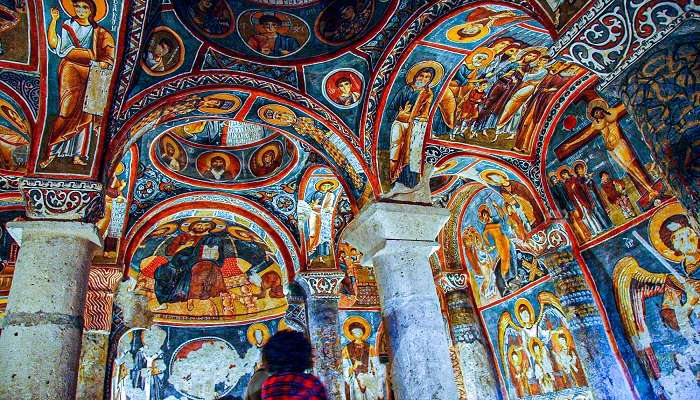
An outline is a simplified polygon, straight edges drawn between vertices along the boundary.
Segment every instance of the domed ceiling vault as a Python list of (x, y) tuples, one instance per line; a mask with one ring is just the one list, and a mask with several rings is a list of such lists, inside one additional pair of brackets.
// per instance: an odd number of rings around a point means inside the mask
[[(102, 180), (106, 189), (105, 215), (97, 224), (106, 246), (94, 259), (95, 268), (126, 276), (134, 289), (147, 296), (159, 326), (151, 332), (125, 332), (117, 310), (111, 356), (116, 367), (131, 347), (153, 341), (167, 349), (172, 385), (159, 394), (203, 396), (180, 373), (208, 351), (224, 351), (249, 367), (269, 334), (288, 325), (304, 327), (305, 310), (290, 300), (298, 297), (293, 276), (306, 269), (344, 273), (339, 303), (344, 331), (359, 324), (379, 356), (387, 357), (374, 270), (359, 264), (361, 254), (338, 236), (363, 206), (401, 186), (415, 187), (430, 169), (433, 205), (449, 208), (452, 215), (438, 238), (442, 249), (430, 260), (438, 277), (464, 275), (476, 305), (476, 317), (484, 330), (504, 398), (521, 398), (523, 386), (512, 373), (526, 355), (523, 340), (550, 345), (546, 336), (524, 337), (528, 322), (512, 310), (526, 309), (578, 355), (587, 368), (553, 383), (552, 393), (575, 396), (602, 389), (600, 370), (629, 381), (642, 396), (671, 396), (677, 358), (663, 350), (692, 336), (682, 329), (667, 330), (667, 315), (638, 314), (648, 301), (660, 309), (663, 288), (647, 278), (654, 273), (669, 277), (669, 264), (683, 273), (694, 261), (692, 251), (674, 252), (669, 231), (686, 229), (687, 219), (669, 194), (652, 159), (619, 99), (595, 89), (597, 78), (583, 68), (551, 56), (552, 42), (589, 8), (586, 1), (511, 1), (492, 3), (455, 1), (371, 0), (232, 0), (95, 2), (100, 75), (72, 91), (63, 91), (65, 54), (49, 28), (51, 21), (69, 22), (76, 12), (68, 0), (53, 4), (28, 0), (0, 6), (0, 209), (4, 221), (25, 217), (18, 182), (24, 176), (66, 180)], [(0, 276), (0, 311), (6, 301), (18, 246), (3, 231)], [(592, 127), (596, 111), (609, 114), (608, 126), (621, 133), (624, 159), (608, 148), (608, 137)], [(658, 293), (639, 301), (633, 288), (612, 285), (610, 276), (642, 280)], [(89, 323), (109, 331), (113, 315), (102, 315), (96, 297), (88, 297)], [(588, 332), (566, 321), (563, 302), (590, 313)], [(587, 291), (585, 295), (567, 293), (556, 271), (567, 269)], [(242, 370), (211, 384), (231, 393), (241, 392)], [(641, 348), (635, 332), (649, 332), (649, 347)], [(613, 356), (588, 359), (582, 348)], [(635, 308), (619, 306), (621, 297), (636, 302)], [(68, 134), (85, 127), (92, 136)], [(195, 280), (176, 266), (187, 265)], [(385, 381), (380, 366), (377, 388)], [(44, 24), (48, 40), (37, 34)], [(623, 247), (630, 258), (617, 257)], [(547, 351), (562, 351), (561, 342)]]

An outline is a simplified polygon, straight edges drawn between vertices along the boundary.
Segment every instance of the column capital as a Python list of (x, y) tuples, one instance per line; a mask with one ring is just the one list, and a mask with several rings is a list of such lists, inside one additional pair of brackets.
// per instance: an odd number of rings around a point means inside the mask
[(27, 234), (52, 236), (77, 237), (93, 243), (99, 247), (102, 247), (102, 239), (95, 225), (90, 223), (67, 221), (14, 221), (6, 223), (6, 228), (8, 232), (21, 248), (23, 239)]
[(27, 216), (33, 219), (66, 220), (75, 220), (92, 222), (97, 220), (102, 216), (103, 200), (103, 186), (100, 182), (77, 180), (59, 180), (30, 177), (20, 178), (19, 188), (25, 203)]
[(363, 253), (363, 264), (367, 264), (377, 252), (384, 248), (387, 240), (391, 241), (395, 244), (401, 241), (412, 242), (428, 242), (436, 246), (435, 239), (450, 215), (450, 211), (443, 208), (407, 203), (377, 202), (365, 207), (360, 213), (345, 229), (342, 234), (342, 238)]
[(469, 287), (469, 283), (468, 274), (465, 272), (442, 272), (435, 277), (436, 286), (437, 285), (440, 287), (444, 293), (448, 293), (459, 290), (465, 290)]
[(333, 271), (303, 271), (298, 273), (295, 278), (296, 282), (302, 286), (307, 295), (312, 298), (339, 298), (339, 294), (342, 280), (346, 275), (341, 271), (331, 270)]

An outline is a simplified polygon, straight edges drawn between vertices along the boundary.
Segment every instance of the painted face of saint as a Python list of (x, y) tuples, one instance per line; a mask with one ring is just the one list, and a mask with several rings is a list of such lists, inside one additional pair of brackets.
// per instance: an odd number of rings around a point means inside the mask
[(604, 119), (605, 115), (605, 111), (601, 108), (595, 108), (592, 112), (593, 117), (597, 120), (599, 120)]
[(417, 74), (415, 78), (415, 86), (421, 88), (427, 86), (431, 81), (433, 77), (431, 73), (427, 71), (422, 71)]
[(527, 52), (529, 53), (525, 53), (522, 58), (523, 63), (531, 63), (533, 60), (534, 62), (539, 55), (540, 54), (533, 52)]
[(332, 184), (330, 183), (324, 183), (320, 185), (319, 188), (321, 192), (325, 192), (329, 191), (332, 186)]
[(531, 322), (531, 316), (529, 310), (526, 308), (528, 307), (521, 307), (521, 309), (519, 311), (520, 317), (524, 324), (529, 325)]
[(568, 342), (566, 338), (566, 337), (560, 335), (558, 339), (559, 344), (562, 349), (567, 349), (568, 347)]
[(161, 42), (155, 46), (154, 51), (155, 55), (161, 57), (165, 55), (169, 52), (170, 49), (167, 43), (163, 42)]
[(76, 18), (85, 20), (89, 18), (92, 12), (92, 11), (88, 3), (80, 1), (76, 2), (74, 2), (75, 16)]
[(214, 98), (209, 98), (202, 101), (202, 107), (213, 108), (220, 108), (222, 105), (222, 101), (218, 99)]
[(602, 175), (601, 173), (601, 182), (603, 183), (607, 183), (610, 179), (609, 175), (607, 173), (603, 173)]
[(342, 80), (344, 81), (339, 82), (338, 87), (344, 96), (345, 95), (349, 95), (351, 91), (352, 86), (351, 82), (347, 80)]
[(477, 53), (472, 59), (472, 64), (476, 67), (480, 67), (484, 65), (484, 61), (489, 57), (487, 55), (482, 53)]
[(674, 249), (679, 252), (686, 256), (692, 255), (696, 253), (698, 249), (698, 236), (694, 230), (689, 227), (685, 226), (676, 230), (671, 236), (672, 244)]
[(213, 157), (211, 160), (210, 165), (212, 170), (220, 171), (221, 170), (225, 169), (226, 164), (224, 159), (221, 157)]
[(578, 176), (582, 176), (585, 175), (585, 170), (583, 166), (584, 165), (579, 164), (574, 168), (576, 173)]
[(561, 174), (562, 179), (564, 180), (568, 180), (570, 177), (570, 175), (568, 171), (562, 171)]
[(348, 5), (341, 9), (340, 16), (345, 20), (352, 20), (355, 16), (356, 15), (355, 10), (352, 6)]
[(167, 143), (165, 147), (166, 153), (167, 156), (172, 157), (175, 155), (175, 148), (172, 144), (168, 143)]
[(196, 234), (203, 234), (208, 233), (212, 228), (213, 230), (213, 224), (210, 222), (201, 221), (193, 224), (190, 230)]
[(265, 33), (272, 34), (276, 33), (279, 27), (279, 25), (277, 23), (273, 22), (267, 22), (263, 24), (263, 29)]
[(503, 40), (493, 45), (492, 49), (495, 54), (499, 53), (508, 46), (513, 43), (511, 41)]
[(213, 7), (213, 2), (210, 0), (200, 0), (198, 4), (198, 6), (201, 10), (206, 11), (212, 7)]
[(262, 345), (263, 339), (263, 335), (264, 337), (262, 330), (258, 329), (254, 331), (253, 335), (256, 342), (259, 346)]
[(364, 334), (364, 330), (363, 329), (359, 327), (356, 327), (351, 330), (351, 332), (352, 336), (356, 339), (358, 340), (361, 339)]
[(266, 166), (270, 166), (273, 164), (274, 160), (274, 152), (270, 151), (267, 151), (263, 156), (262, 160), (264, 165)]

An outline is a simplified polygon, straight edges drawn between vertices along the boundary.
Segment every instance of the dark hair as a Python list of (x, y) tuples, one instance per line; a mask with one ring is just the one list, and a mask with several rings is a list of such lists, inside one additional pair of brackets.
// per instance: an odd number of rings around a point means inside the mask
[(352, 85), (352, 81), (348, 78), (346, 77), (342, 77), (338, 79), (335, 84), (336, 87), (340, 87), (341, 83), (346, 82)]
[(601, 178), (605, 175), (610, 176), (610, 174), (606, 171), (604, 170), (599, 173), (600, 178)]
[(215, 156), (213, 156), (210, 161), (210, 165), (214, 160), (218, 160), (217, 159), (221, 161), (225, 164), (226, 164), (226, 161), (224, 157), (217, 155)]
[(267, 14), (263, 14), (259, 19), (259, 24), (264, 24), (269, 22), (274, 23), (278, 25), (282, 25), (282, 21), (280, 19), (273, 15)]
[(591, 115), (592, 115), (598, 110), (603, 112), (604, 114), (609, 115), (611, 114), (608, 111), (601, 107), (596, 106), (591, 109)]
[(174, 47), (173, 41), (167, 38), (162, 38), (159, 42), (159, 43), (161, 46), (163, 45), (167, 46), (169, 50), (172, 50)]
[(293, 372), (300, 373), (312, 367), (312, 362), (311, 345), (308, 339), (300, 332), (289, 330), (282, 330), (274, 334), (264, 346), (262, 350), (262, 356), (266, 366), (271, 373)]
[(435, 69), (432, 67), (424, 67), (417, 71), (413, 78), (414, 83), (415, 81), (417, 76), (425, 72), (431, 74), (431, 79), (435, 77), (436, 73)]

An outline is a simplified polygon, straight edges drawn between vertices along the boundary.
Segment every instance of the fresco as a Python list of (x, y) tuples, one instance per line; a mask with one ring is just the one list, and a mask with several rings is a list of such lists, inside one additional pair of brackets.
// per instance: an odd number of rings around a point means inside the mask
[(283, 287), (286, 281), (286, 271), (283, 259), (274, 242), (258, 227), (245, 218), (225, 212), (201, 212), (175, 214), (151, 229), (147, 236), (142, 239), (131, 260), (129, 274), (137, 291), (147, 296), (152, 309), (161, 320), (192, 321), (244, 321), (284, 313), (287, 304)]
[(481, 312), (487, 324), (490, 338), (497, 356), (499, 373), (508, 399), (593, 399), (592, 395), (588, 389), (588, 380), (571, 327), (566, 318), (558, 297), (554, 294), (550, 284), (546, 283)]
[(31, 140), (31, 126), (23, 110), (8, 96), (0, 92), (0, 169), (4, 170), (12, 174), (22, 173), (26, 172), (27, 165)]
[(549, 144), (546, 162), (549, 189), (552, 200), (562, 214), (572, 225), (579, 240), (586, 242), (632, 219), (668, 198), (667, 190), (659, 177), (658, 167), (654, 163), (634, 124), (621, 104), (600, 97), (594, 91), (584, 91), (561, 116)]
[(3, 0), (0, 4), (0, 61), (6, 61), (24, 63), (29, 62), (31, 48), (30, 41), (30, 20), (29, 15), (28, 2), (24, 0)]
[(103, 118), (107, 106), (116, 54), (117, 24), (121, 17), (121, 9), (108, 6), (105, 0), (77, 2), (62, 0), (59, 7), (47, 7), (45, 14), (47, 24), (48, 67), (55, 85), (51, 85), (47, 98), (48, 116), (45, 130), (40, 143), (39, 172), (65, 172), (90, 176), (95, 169), (95, 154), (103, 140)]
[[(265, 184), (270, 182), (272, 177), (276, 182), (291, 170), (298, 158), (296, 146), (283, 136), (269, 131), (260, 126), (232, 121), (208, 121), (203, 123), (191, 123), (158, 136), (152, 143), (150, 151), (154, 164), (167, 175), (184, 182), (192, 184), (202, 182), (206, 185), (226, 185), (230, 188)], [(222, 144), (234, 143), (243, 145), (227, 147), (212, 145), (199, 145), (189, 140), (201, 142), (223, 142)], [(184, 141), (183, 136), (191, 139)]]
[(487, 304), (508, 295), (547, 274), (547, 268), (528, 245), (524, 236), (519, 236), (526, 233), (522, 218), (516, 213), (507, 214), (508, 203), (496, 191), (485, 189), (476, 193), (465, 210), (461, 225), (461, 251), (474, 283), (472, 290), (479, 305)]
[(185, 1), (180, 0), (172, 2), (179, 17), (199, 38), (229, 54), (245, 58), (280, 59), (287, 59), (291, 61), (301, 61), (327, 55), (345, 46), (352, 45), (378, 26), (391, 6), (391, 1), (364, 0), (360, 1), (337, 0), (329, 2), (305, 1), (279, 2), (228, 0), (215, 0)]
[(648, 220), (593, 248), (582, 253), (604, 303), (608, 315), (613, 324), (613, 332), (637, 388), (643, 398), (690, 398), (700, 389), (696, 376), (700, 370), (700, 313), (697, 303), (699, 285), (700, 248), (698, 244), (698, 233), (693, 231), (681, 206), (676, 203), (670, 203), (656, 210)]
[(141, 66), (149, 75), (158, 76), (166, 75), (176, 70), (183, 64), (184, 60), (185, 45), (179, 35), (167, 26), (158, 26), (152, 30), (147, 41), (147, 51), (145, 52), (141, 61)]
[(340, 320), (343, 335), (341, 336), (342, 360), (344, 383), (344, 400), (381, 400), (389, 398), (390, 387), (387, 379), (389, 367), (388, 362), (388, 354), (383, 354), (380, 344), (380, 336), (384, 334), (380, 312), (341, 311)]
[(310, 169), (299, 185), (299, 200), (297, 208), (302, 233), (307, 255), (309, 268), (331, 269), (335, 265), (334, 226), (334, 219), (337, 203), (343, 189), (340, 185), (337, 177), (329, 170), (325, 168)]
[(261, 360), (261, 348), (277, 330), (287, 329), (284, 319), (272, 319), (249, 324), (224, 327), (180, 327), (164, 325), (155, 325), (149, 329), (134, 329), (123, 334), (119, 340), (111, 374), (111, 400), (157, 400), (212, 399), (227, 395), (237, 399), (242, 399), (249, 380)]
[(346, 242), (339, 242), (338, 247), (336, 261), (338, 269), (344, 272), (345, 276), (341, 283), (339, 307), (344, 308), (373, 308), (378, 309), (380, 305), (376, 279), (373, 266), (364, 266), (360, 263), (362, 255), (359, 251)]

